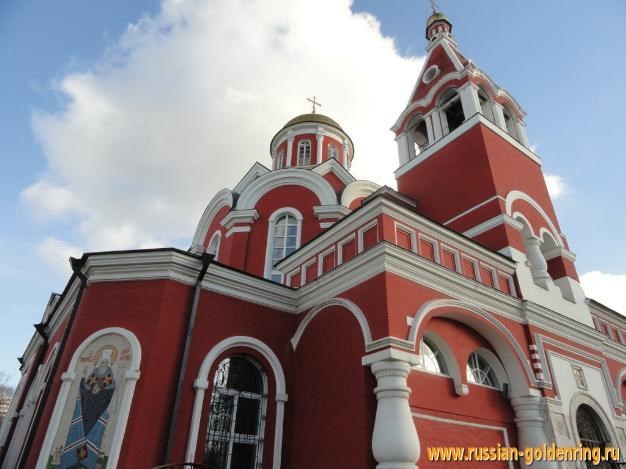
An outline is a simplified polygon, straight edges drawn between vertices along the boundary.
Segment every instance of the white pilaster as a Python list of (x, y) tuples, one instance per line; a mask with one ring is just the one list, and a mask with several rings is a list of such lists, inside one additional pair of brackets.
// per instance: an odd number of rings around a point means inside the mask
[(426, 124), (428, 140), (429, 142), (429, 146), (433, 144), (435, 142), (435, 138), (433, 129), (432, 114), (428, 114), (424, 119)]
[(348, 155), (348, 148), (349, 150), (348, 142), (347, 140), (343, 140), (342, 151), (343, 161), (343, 165), (345, 169), (349, 169), (350, 162), (348, 160), (349, 156)]
[(500, 104), (496, 102), (492, 102), (492, 106), (494, 117), (495, 124), (500, 128), (506, 132), (507, 130), (506, 122), (505, 121), (503, 112), (503, 108)]
[(529, 143), (527, 137), (526, 130), (526, 126), (524, 122), (519, 119), (516, 119), (515, 124), (516, 131), (518, 136), (519, 142), (526, 147), (529, 148)]
[(316, 164), (320, 164), (322, 161), (322, 156), (323, 146), (324, 136), (321, 132), (322, 130), (320, 127), (316, 136), (317, 140)]
[(286, 155), (287, 160), (285, 163), (285, 167), (290, 167), (291, 165), (292, 158), (293, 154), (293, 146), (294, 138), (293, 134), (288, 136), (287, 151), (287, 157)]
[(465, 119), (471, 118), (474, 114), (481, 112), (480, 103), (478, 97), (478, 92), (475, 86), (470, 82), (459, 89), (460, 97)]
[(431, 114), (432, 118), (432, 122), (433, 128), (434, 138), (435, 142), (443, 137), (443, 132), (440, 113), (437, 111), (435, 111)]
[(408, 136), (406, 132), (395, 138), (398, 146), (398, 153), (400, 167), (406, 163), (410, 160), (410, 154), (409, 149)]
[(373, 432), (372, 443), (373, 454), (377, 462), (377, 469), (416, 469), (420, 453), (420, 446), (408, 400), (411, 391), (407, 384), (407, 379), (415, 356), (407, 353), (399, 353), (390, 349), (364, 357), (363, 365), (371, 365), (371, 369), (377, 380), (377, 385), (374, 390), (377, 400), (377, 406)]
[[(543, 416), (542, 397), (527, 395), (529, 396), (515, 397), (511, 398), (510, 401), (515, 413), (515, 421), (518, 432), (518, 448), (522, 449), (530, 447), (535, 448), (541, 448), (543, 445), (550, 446), (551, 442), (548, 438), (545, 427), (545, 420)], [(557, 469), (561, 466), (555, 461), (537, 461), (528, 467), (535, 469)]]

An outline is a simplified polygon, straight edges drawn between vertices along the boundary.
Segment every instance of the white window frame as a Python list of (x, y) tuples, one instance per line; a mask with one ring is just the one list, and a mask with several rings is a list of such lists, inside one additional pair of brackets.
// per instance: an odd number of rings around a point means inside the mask
[[(301, 140), (298, 144), (297, 153), (297, 158), (298, 166), (307, 166), (311, 165), (311, 161), (312, 145), (310, 139)], [(305, 145), (303, 144), (308, 144), (308, 157), (301, 159), (301, 150)]]
[(302, 264), (301, 269), (301, 283), (300, 281), (301, 286), (305, 285), (307, 282), (306, 274), (308, 268), (316, 263), (317, 259), (316, 257), (315, 257), (311, 259)]
[[(496, 276), (499, 280), (500, 277), (506, 278), (508, 282), (512, 297), (513, 296), (517, 296), (517, 295), (513, 278), (510, 274), (501, 271), (497, 271)], [(498, 289), (501, 291), (499, 287), (499, 281), (498, 284)]]
[(337, 249), (338, 253), (337, 254), (337, 267), (343, 263), (343, 250), (345, 245), (351, 241), (355, 241), (355, 257), (358, 253), (358, 247), (356, 241), (356, 234), (352, 232), (352, 234), (344, 238), (338, 242)]
[(212, 236), (207, 246), (206, 252), (209, 253), (209, 249), (214, 240), (217, 239), (217, 243), (214, 256), (214, 260), (218, 262), (219, 253), (221, 245), (221, 241), (222, 237), (221, 232), (220, 230), (217, 230)]
[[(292, 286), (293, 277), (302, 271), (298, 268), (287, 274), (286, 285), (290, 287)], [(300, 282), (300, 286), (302, 286), (302, 279)]]
[[(479, 271), (480, 273), (480, 268), (483, 268), (491, 272), (493, 284), (492, 288), (498, 289), (499, 290), (498, 286), (497, 271), (491, 266), (480, 261), (479, 266)], [(484, 283), (482, 277), (482, 272), (481, 275), (481, 283), (486, 286), (491, 286)]]
[[(296, 246), (296, 250), (299, 249), (301, 242), (301, 235), (303, 216), (296, 208), (290, 207), (284, 207), (278, 209), (271, 214), (268, 221), (268, 233), (266, 247), (266, 254), (264, 274), (265, 278), (270, 279), (274, 269), (272, 261), (274, 240), (277, 220), (284, 215), (288, 215), (292, 216), (296, 219), (297, 223)], [(284, 277), (281, 273), (281, 282)]]
[(328, 160), (333, 159), (338, 161), (339, 157), (338, 148), (336, 144), (332, 143), (330, 143), (327, 148), (327, 158)]
[[(504, 368), (498, 357), (495, 354), (488, 350), (483, 348), (478, 348), (471, 353), (468, 357), (468, 361), (466, 364), (466, 377), (468, 384), (477, 385), (490, 389), (501, 390), (506, 383), (508, 385), (509, 381)], [(475, 382), (470, 380), (470, 373), (467, 373), (469, 366), (469, 360), (473, 354), (476, 354), (488, 363), (489, 367), (493, 372), (497, 381), (497, 386), (491, 386), (484, 384)]]
[(465, 260), (470, 262), (474, 267), (475, 274), (475, 278), (471, 280), (474, 280), (480, 282), (481, 282), (480, 269), (479, 262), (475, 259), (469, 256), (462, 253), (461, 252), (460, 259), (461, 259), (460, 266), (460, 273), (465, 276), (463, 270), (462, 261)]
[(410, 235), (411, 243), (410, 251), (417, 254), (417, 238), (416, 233), (414, 229), (406, 225), (394, 221), (394, 232), (395, 242), (399, 247), (398, 240), (398, 230), (403, 231)]

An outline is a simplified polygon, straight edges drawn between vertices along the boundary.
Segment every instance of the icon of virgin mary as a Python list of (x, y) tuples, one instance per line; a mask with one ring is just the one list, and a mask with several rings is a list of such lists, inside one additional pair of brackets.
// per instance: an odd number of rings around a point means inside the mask
[(108, 408), (116, 388), (116, 384), (111, 367), (117, 359), (118, 352), (114, 346), (108, 345), (99, 349), (94, 356), (94, 367), (86, 377), (81, 378), (72, 419), (63, 451), (60, 467), (64, 469), (96, 469), (96, 464), (100, 462), (98, 458), (103, 437), (109, 417)]

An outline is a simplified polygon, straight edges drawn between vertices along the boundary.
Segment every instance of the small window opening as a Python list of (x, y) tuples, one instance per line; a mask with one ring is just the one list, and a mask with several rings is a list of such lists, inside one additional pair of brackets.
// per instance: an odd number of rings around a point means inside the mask
[(332, 144), (331, 143), (328, 147), (328, 159), (333, 159), (337, 160), (338, 158), (338, 149), (336, 145)]
[(311, 151), (311, 143), (307, 140), (306, 140), (299, 143), (298, 148), (298, 165), (303, 166), (310, 165)]
[(417, 156), (429, 146), (429, 142), (428, 137), (427, 128), (425, 120), (422, 119), (418, 122), (412, 127), (411, 134), (411, 140), (413, 144), (414, 155)]
[(510, 113), (506, 108), (503, 108), (503, 110), (504, 120), (506, 125), (507, 131), (514, 139), (519, 141), (515, 125), (515, 121), (511, 114)]
[(481, 89), (479, 89), (478, 94), (479, 101), (481, 109), (481, 112), (485, 118), (487, 118), (490, 122), (494, 123), (494, 115), (492, 106), (490, 101), (486, 93)]
[(496, 388), (500, 387), (494, 370), (488, 360), (476, 352), (473, 352), (468, 359), (466, 370), (468, 382)]
[(460, 126), (464, 122), (465, 118), (460, 98), (458, 94), (455, 90), (451, 90), (446, 93), (442, 99), (440, 107), (444, 118), (444, 134), (450, 133)]

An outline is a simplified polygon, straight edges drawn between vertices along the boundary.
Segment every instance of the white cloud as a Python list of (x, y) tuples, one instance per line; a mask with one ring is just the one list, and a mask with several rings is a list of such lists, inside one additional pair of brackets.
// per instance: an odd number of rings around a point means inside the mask
[(67, 275), (71, 274), (71, 268), (69, 262), (69, 257), (79, 257), (82, 255), (82, 251), (79, 247), (71, 245), (59, 239), (52, 237), (46, 237), (36, 248), (36, 252), (43, 261), (55, 269)]
[(40, 180), (22, 191), (21, 196), (22, 202), (30, 208), (38, 219), (43, 220), (64, 216), (73, 210), (77, 209), (78, 205), (73, 193), (66, 187), (62, 187), (45, 180)]
[(544, 176), (548, 191), (552, 199), (556, 199), (561, 197), (570, 191), (566, 184), (564, 180), (561, 176), (554, 174), (549, 174), (545, 173)]
[[(337, 120), (355, 141), (355, 176), (394, 185), (393, 172), (398, 162), (393, 134), (388, 130), (407, 102), (421, 65), (421, 59), (401, 57), (391, 39), (382, 35), (377, 20), (368, 14), (352, 14), (350, 0), (277, 0), (183, 1), (165, 0), (160, 15), (143, 18), (131, 26), (93, 68), (61, 77), (57, 89), (67, 100), (58, 113), (39, 111), (33, 117), (33, 128), (48, 160), (48, 173), (24, 191), (24, 200), (36, 211), (56, 217), (79, 208), (79, 226), (88, 250), (122, 249), (140, 246), (169, 244), (182, 238), (190, 239), (204, 207), (221, 187), (233, 187), (255, 160), (269, 166), (269, 141), (288, 119), (309, 110), (305, 97), (315, 94), (323, 104), (321, 111)], [(45, 192), (57, 194), (55, 203), (48, 202)], [(58, 185), (45, 186), (49, 180), (58, 181)], [(414, 41), (423, 41), (418, 30)]]
[(599, 271), (592, 271), (581, 275), (580, 281), (587, 297), (594, 299), (619, 312), (626, 315), (626, 274), (612, 274)]

